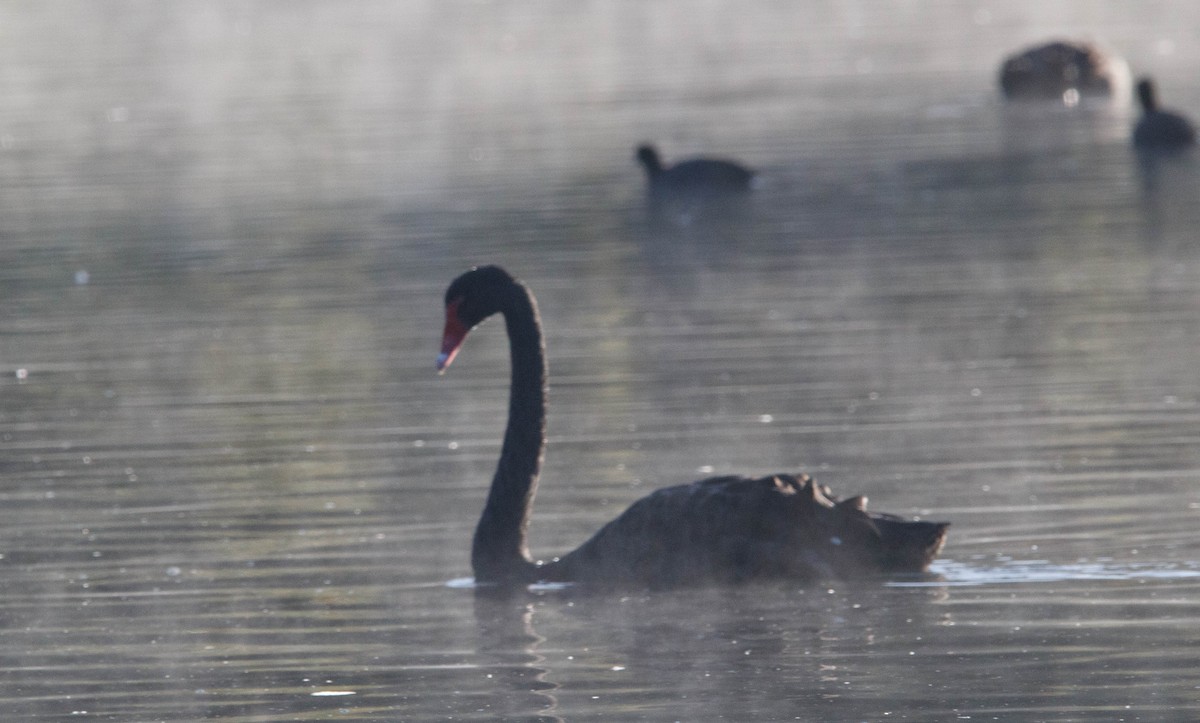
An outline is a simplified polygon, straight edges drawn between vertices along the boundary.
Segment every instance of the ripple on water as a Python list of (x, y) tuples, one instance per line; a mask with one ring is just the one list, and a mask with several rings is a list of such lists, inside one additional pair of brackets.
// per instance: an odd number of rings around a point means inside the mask
[(894, 587), (963, 587), (1005, 584), (1021, 584), (1072, 581), (1171, 580), (1200, 578), (1200, 563), (1118, 563), (1106, 560), (1081, 560), (1074, 563), (1061, 564), (1043, 560), (999, 560), (989, 565), (979, 565), (942, 559), (933, 565), (931, 571), (939, 579), (913, 581), (907, 580), (889, 581), (886, 585)]

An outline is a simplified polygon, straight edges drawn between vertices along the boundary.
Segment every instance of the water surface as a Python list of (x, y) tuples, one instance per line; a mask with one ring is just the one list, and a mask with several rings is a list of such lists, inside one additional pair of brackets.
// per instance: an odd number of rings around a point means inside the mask
[[(1005, 108), (993, 86), (996, 62), (1018, 46), (1062, 34), (1097, 38), (1158, 78), (1170, 106), (1200, 109), (1189, 3), (813, 4), (658, 3), (554, 9), (499, 3), (59, 3), (15, 7), (3, 12), (0, 129), (0, 436), (1, 707), (9, 718), (132, 720), (1194, 720), (1200, 708), (1199, 638), (1200, 280), (1196, 158), (1137, 159), (1127, 142), (1135, 111), (1126, 103)], [(446, 376), (434, 374), (445, 283), (471, 264), (501, 263), (534, 287), (542, 306), (551, 366), (551, 440), (530, 542), (540, 558), (571, 548), (645, 492), (709, 474), (806, 470), (842, 494), (868, 494), (873, 508), (954, 522), (934, 578), (614, 596), (548, 589), (497, 600), (466, 587), (468, 543), (496, 457), (507, 397), (507, 352), (500, 324), (478, 329)], [(652, 139), (669, 159), (705, 152), (739, 158), (761, 170), (764, 184), (737, 215), (650, 223), (632, 147)]]

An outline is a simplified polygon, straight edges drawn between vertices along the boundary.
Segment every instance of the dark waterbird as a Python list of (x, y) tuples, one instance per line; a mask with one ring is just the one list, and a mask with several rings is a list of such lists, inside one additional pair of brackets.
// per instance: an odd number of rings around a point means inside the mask
[(702, 158), (685, 160), (668, 167), (664, 166), (656, 149), (652, 145), (645, 144), (638, 147), (635, 156), (645, 170), (651, 193), (676, 195), (689, 194), (724, 194), (745, 192), (751, 189), (755, 173), (751, 170), (729, 160)]
[(1137, 83), (1136, 93), (1144, 113), (1135, 127), (1133, 138), (1134, 145), (1140, 148), (1158, 148), (1162, 149), (1181, 148), (1193, 145), (1196, 139), (1195, 127), (1184, 116), (1159, 108), (1154, 82), (1148, 78), (1143, 78)]
[(541, 581), (590, 583), (613, 587), (662, 588), (710, 584), (734, 584), (759, 579), (811, 580), (925, 570), (942, 547), (949, 524), (907, 520), (891, 515), (867, 512), (865, 496), (839, 500), (828, 488), (801, 474), (777, 474), (759, 478), (717, 477), (658, 490), (639, 500), (574, 551), (546, 563), (533, 562), (527, 550), (527, 530), (545, 445), (547, 366), (537, 303), (528, 288), (497, 266), (483, 266), (464, 273), (451, 283), (445, 295), (446, 323), (437, 368), (443, 372), (453, 360), (470, 329), (497, 312), (504, 317), (511, 352), (511, 382), (508, 420), (500, 457), (474, 537), (471, 560), (476, 581), (483, 584), (522, 585)]
[(1076, 101), (1082, 97), (1111, 97), (1118, 86), (1127, 87), (1128, 68), (1122, 59), (1109, 55), (1091, 43), (1071, 41), (1054, 41), (1026, 49), (1005, 59), (1000, 70), (999, 81), (1005, 97), (1010, 99)]

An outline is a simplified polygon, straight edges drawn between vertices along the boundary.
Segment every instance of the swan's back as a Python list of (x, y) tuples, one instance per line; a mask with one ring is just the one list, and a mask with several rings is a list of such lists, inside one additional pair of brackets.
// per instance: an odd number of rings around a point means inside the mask
[(638, 501), (571, 554), (542, 568), (547, 578), (610, 585), (661, 588), (707, 584), (735, 584), (757, 579), (784, 579), (809, 580), (890, 572), (918, 572), (925, 569), (942, 546), (948, 524), (917, 522), (866, 513), (864, 497), (836, 502), (826, 489), (805, 476), (779, 475), (764, 478), (718, 477), (656, 491)]

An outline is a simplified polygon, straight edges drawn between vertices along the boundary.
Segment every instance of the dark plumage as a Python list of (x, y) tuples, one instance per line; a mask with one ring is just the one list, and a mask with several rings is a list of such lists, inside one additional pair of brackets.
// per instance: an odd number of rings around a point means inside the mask
[(1008, 99), (1052, 100), (1067, 101), (1069, 92), (1077, 93), (1076, 99), (1083, 96), (1112, 96), (1116, 88), (1128, 74), (1123, 60), (1109, 56), (1092, 44), (1080, 42), (1057, 41), (1029, 48), (1005, 59), (1001, 67), (999, 81), (1004, 94)]
[(477, 582), (520, 585), (538, 581), (575, 582), (630, 588), (662, 588), (709, 584), (730, 584), (759, 579), (809, 580), (925, 570), (943, 545), (948, 524), (904, 520), (895, 516), (866, 512), (866, 499), (861, 496), (839, 501), (827, 488), (801, 474), (779, 474), (754, 479), (734, 476), (713, 478), (659, 490), (639, 500), (574, 551), (545, 564), (532, 562), (527, 551), (526, 534), (545, 444), (546, 364), (536, 300), (526, 287), (497, 266), (486, 266), (470, 270), (453, 281), (445, 294), (446, 322), (438, 370), (447, 368), (470, 330), (495, 312), (504, 316), (512, 360), (509, 415), (502, 450), (472, 546), (472, 566)]
[(1136, 91), (1143, 113), (1135, 127), (1133, 138), (1134, 145), (1140, 148), (1180, 148), (1194, 145), (1196, 138), (1196, 130), (1184, 116), (1158, 107), (1154, 82), (1148, 78), (1143, 78), (1137, 83)]
[(661, 194), (725, 194), (749, 191), (755, 175), (753, 171), (731, 161), (720, 159), (697, 158), (683, 161), (665, 168), (656, 149), (650, 145), (638, 146), (636, 157), (646, 171), (650, 192)]

